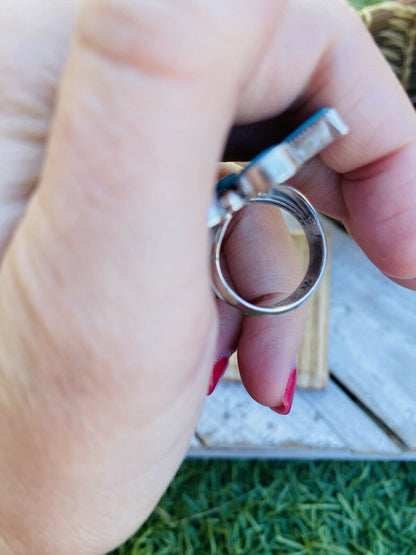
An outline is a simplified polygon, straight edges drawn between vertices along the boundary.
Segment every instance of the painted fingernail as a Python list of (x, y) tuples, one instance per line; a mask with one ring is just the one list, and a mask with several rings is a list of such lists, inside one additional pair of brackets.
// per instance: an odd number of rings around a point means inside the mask
[(286, 415), (290, 412), (292, 405), (296, 384), (296, 380), (297, 370), (295, 365), (293, 365), (286, 387), (282, 396), (281, 403), (275, 407), (271, 407), (273, 411), (278, 413), (282, 415)]
[(224, 374), (228, 366), (231, 353), (227, 351), (221, 355), (215, 363), (211, 374), (211, 378), (208, 389), (207, 395), (211, 395), (218, 383), (221, 378)]

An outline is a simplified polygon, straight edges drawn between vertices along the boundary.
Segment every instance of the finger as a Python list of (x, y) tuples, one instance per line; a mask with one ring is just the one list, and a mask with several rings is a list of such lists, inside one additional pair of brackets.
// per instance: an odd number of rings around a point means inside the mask
[[(296, 289), (301, 280), (302, 270), (293, 241), (280, 211), (273, 206), (257, 205), (250, 205), (238, 213), (224, 243), (224, 253), (234, 284), (239, 295), (255, 304), (273, 304), (286, 297)], [(278, 317), (244, 316), (238, 347), (238, 356), (240, 372), (244, 385), (256, 401), (271, 407), (279, 406), (302, 338), (306, 314), (304, 307)]]
[[(213, 392), (217, 384), (224, 374), (231, 356), (236, 349), (241, 329), (242, 319), (242, 313), (217, 298), (216, 304), (218, 317), (219, 327), (215, 359), (211, 375), (208, 391), (209, 396)], [(217, 168), (217, 179), (221, 179), (227, 175), (241, 171), (241, 165), (232, 163), (220, 163)], [(229, 282), (233, 283), (226, 261), (224, 259), (223, 269)]]
[[(409, 288), (415, 288), (416, 282), (412, 272), (412, 263), (416, 235), (412, 229), (412, 222), (416, 209), (412, 203), (412, 197), (407, 196), (406, 189), (413, 189), (414, 159), (413, 146), (412, 145), (356, 171), (341, 175), (331, 170), (318, 159), (311, 161), (290, 182), (293, 186), (298, 187), (310, 198), (314, 196), (317, 188), (327, 187), (327, 196), (323, 207), (322, 202), (318, 202), (327, 214), (342, 221), (353, 238), (364, 248), (371, 259), (385, 274), (398, 283)], [(400, 196), (403, 189), (404, 198)]]
[(219, 329), (215, 356), (207, 391), (207, 395), (211, 395), (219, 382), (224, 375), (228, 367), (230, 359), (236, 348), (241, 328), (242, 316), (238, 311), (219, 300), (216, 301)]
[(255, 76), (248, 84), (240, 104), (240, 121), (250, 121), (280, 113), (290, 107), (300, 115), (309, 114), (323, 106), (335, 106), (350, 128), (350, 134), (323, 152), (322, 161), (333, 173), (318, 171), (315, 178), (311, 177), (308, 186), (309, 197), (318, 208), (337, 217), (341, 215), (351, 233), (367, 254), (382, 271), (397, 280), (414, 288), (416, 272), (416, 218), (415, 157), (416, 117), (413, 107), (356, 13), (341, 2), (305, 2), (294, 0), (287, 5), (281, 25), (277, 26), (275, 36)]
[[(414, 211), (411, 198), (404, 201), (397, 192), (397, 187), (401, 182), (412, 183), (414, 167), (413, 146), (379, 160), (362, 169), (343, 175), (333, 170), (318, 157), (306, 163), (288, 183), (299, 189), (324, 213), (343, 222), (353, 237), (362, 245), (369, 243), (367, 253), (376, 265), (393, 280), (407, 288), (415, 288), (416, 282), (414, 278), (396, 276), (411, 276), (407, 269), (407, 265), (414, 251), (414, 238), (408, 225)], [(273, 137), (286, 128), (286, 134), (290, 132), (282, 118), (275, 118), (266, 123), (244, 126), (243, 141), (237, 136), (237, 149), (233, 154), (241, 157), (254, 155), (253, 144), (257, 133), (261, 133), (264, 148), (270, 145)], [(368, 236), (367, 221), (371, 221), (372, 236)], [(387, 249), (389, 256), (387, 260), (383, 253)], [(403, 204), (405, 213), (400, 213)], [(376, 181), (378, 188), (373, 188)]]
[[(217, 307), (219, 319), (219, 332), (217, 348), (217, 355), (216, 360), (224, 353), (231, 353), (235, 351), (239, 337), (242, 320), (242, 313), (238, 311), (221, 301), (217, 301)], [(231, 174), (240, 172), (242, 168), (241, 164), (234, 162), (218, 163), (216, 179), (220, 180), (224, 177)], [(226, 259), (224, 265), (223, 269), (229, 281), (234, 284)]]

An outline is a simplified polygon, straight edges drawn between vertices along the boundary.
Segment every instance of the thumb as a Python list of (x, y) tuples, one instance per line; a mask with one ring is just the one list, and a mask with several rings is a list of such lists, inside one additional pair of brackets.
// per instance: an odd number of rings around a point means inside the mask
[[(209, 296), (206, 248), (206, 210), (218, 160), (232, 119), (239, 91), (264, 43), (265, 16), (254, 26), (252, 18), (257, 8), (239, 5), (238, 16), (229, 8), (221, 10), (201, 5), (190, 9), (187, 2), (165, 2), (145, 3), (129, 1), (92, 0), (85, 2), (59, 94), (58, 106), (40, 186), (13, 248), (23, 250), (40, 272), (48, 272), (52, 285), (58, 288), (62, 312), (103, 310), (107, 303), (109, 314), (100, 314), (101, 321), (114, 320), (114, 301), (128, 313), (132, 313), (131, 293), (135, 292), (134, 329), (161, 329), (161, 316), (165, 329), (188, 313), (190, 320), (184, 327), (184, 338), (194, 326), (194, 311), (182, 307), (205, 307)], [(249, 24), (257, 29), (237, 48), (248, 55), (235, 56), (237, 38)], [(231, 33), (228, 20), (235, 18)], [(160, 359), (160, 366), (172, 360)], [(149, 344), (140, 346), (145, 354)], [(217, 54), (229, 50), (228, 57)], [(167, 348), (156, 353), (161, 358)], [(242, 61), (229, 64), (233, 57)]]
[[(155, 314), (155, 326), (160, 325), (158, 307), (166, 312), (166, 302), (174, 293), (191, 306), (207, 299), (208, 281), (205, 246), (206, 240), (206, 209), (214, 179), (215, 163), (220, 156), (226, 134), (231, 124), (238, 93), (265, 41), (261, 31), (265, 24), (257, 25), (257, 33), (238, 45), (250, 55), (239, 55), (240, 63), (230, 64), (233, 54), (219, 57), (218, 52), (227, 52), (229, 42), (236, 43), (257, 9), (239, 7), (239, 16), (216, 9), (197, 7), (190, 10), (186, 2), (141, 3), (129, 1), (91, 0), (85, 4), (63, 82), (48, 155), (37, 200), (42, 210), (33, 207), (31, 217), (45, 219), (50, 226), (42, 240), (51, 254), (50, 235), (60, 237), (58, 254), (60, 279), (71, 282), (71, 292), (79, 289), (98, 296), (98, 288), (131, 291), (139, 288), (143, 320), (136, 322), (136, 329), (149, 322), (150, 315)], [(228, 25), (220, 21), (234, 17), (232, 34)]]
[[(7, 409), (18, 444), (8, 435), (16, 464), (5, 465), (19, 475), (5, 481), (20, 487), (6, 492), (28, 530), (46, 542), (32, 552), (104, 552), (114, 547), (138, 526), (151, 510), (171, 478), (186, 449), (206, 390), (215, 348), (216, 323), (207, 270), (206, 213), (215, 170), (237, 103), (238, 95), (272, 29), (271, 14), (280, 11), (269, 1), (261, 11), (255, 2), (148, 2), (121, 0), (92, 0), (85, 2), (60, 90), (47, 156), (38, 190), (5, 258), (2, 269), (0, 335), (2, 362), (14, 390), (10, 398), (21, 400)], [(77, 538), (68, 537), (67, 530), (78, 530)], [(40, 511), (38, 499), (46, 499)], [(35, 468), (44, 469), (40, 478)]]

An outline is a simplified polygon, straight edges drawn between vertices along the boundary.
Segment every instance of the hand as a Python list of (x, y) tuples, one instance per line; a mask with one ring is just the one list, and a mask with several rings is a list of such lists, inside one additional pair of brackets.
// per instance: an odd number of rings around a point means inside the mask
[[(115, 547), (137, 528), (149, 514), (180, 464), (195, 426), (207, 388), (213, 362), (224, 350), (238, 347), (242, 377), (252, 397), (271, 408), (279, 405), (302, 334), (304, 310), (276, 318), (246, 317), (213, 301), (207, 265), (206, 212), (220, 157), (231, 126), (290, 112), (295, 121), (323, 106), (334, 106), (350, 126), (350, 132), (293, 180), (320, 210), (343, 220), (353, 237), (382, 271), (403, 285), (416, 289), (415, 111), (351, 8), (334, 0), (259, 2), (88, 0), (82, 3), (69, 0), (4, 0), (0, 8), (1, 150), (3, 163), (1, 180), (0, 383), (0, 474), (1, 478), (0, 531), (5, 553), (102, 553)], [(264, 215), (261, 240), (247, 233), (257, 215), (240, 222), (247, 244), (231, 239), (227, 247), (227, 265), (238, 270), (239, 290), (251, 298), (291, 290), (297, 278), (293, 249), (281, 222)], [(267, 260), (256, 257), (258, 245), (272, 244)], [(56, 97), (55, 93), (70, 40), (72, 44)], [(46, 153), (44, 147), (52, 114), (53, 122)]]

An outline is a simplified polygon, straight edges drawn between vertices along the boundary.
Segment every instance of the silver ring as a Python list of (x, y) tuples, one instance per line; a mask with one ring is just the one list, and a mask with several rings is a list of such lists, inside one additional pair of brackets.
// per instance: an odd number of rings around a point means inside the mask
[(309, 263), (305, 274), (299, 286), (286, 298), (280, 301), (276, 305), (269, 307), (254, 305), (237, 294), (224, 277), (220, 263), (221, 247), (228, 227), (234, 214), (229, 213), (221, 223), (213, 229), (213, 236), (211, 258), (213, 287), (218, 297), (230, 305), (249, 315), (276, 315), (285, 313), (296, 308), (306, 301), (316, 290), (324, 273), (327, 255), (325, 235), (317, 214), (315, 210), (305, 197), (295, 189), (286, 185), (277, 185), (269, 192), (248, 200), (248, 202), (270, 204), (286, 210), (301, 224), (307, 240), (309, 249)]

